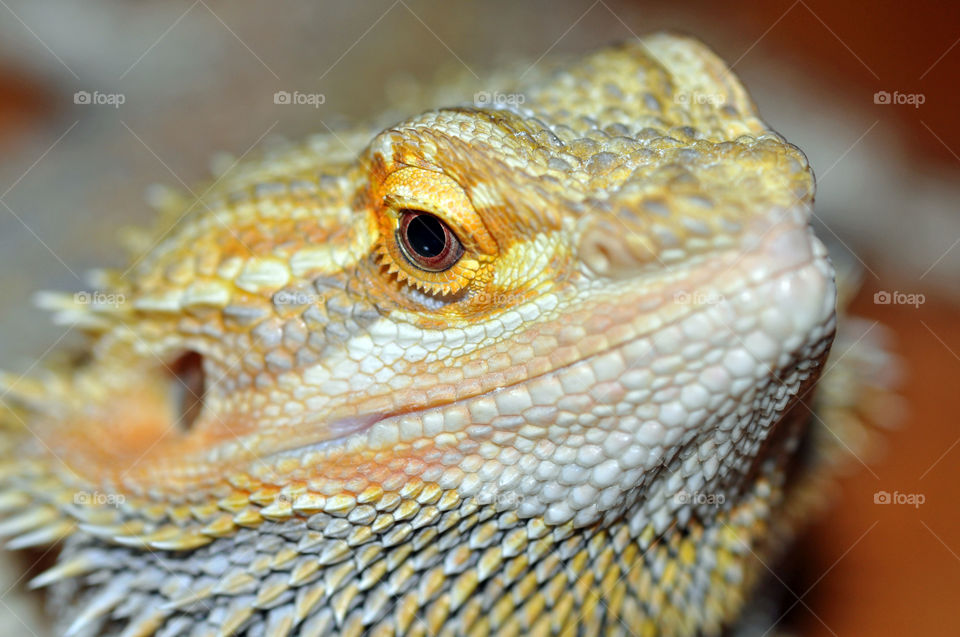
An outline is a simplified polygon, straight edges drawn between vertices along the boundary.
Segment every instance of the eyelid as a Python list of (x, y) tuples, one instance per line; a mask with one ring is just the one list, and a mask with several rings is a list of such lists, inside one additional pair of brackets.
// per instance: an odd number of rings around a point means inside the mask
[(497, 253), (497, 245), (473, 206), (467, 194), (457, 182), (445, 174), (414, 167), (404, 167), (390, 174), (380, 187), (380, 198), (383, 204), (383, 212), (396, 222), (401, 209), (418, 209), (435, 215), (445, 222), (458, 237), (466, 249), (482, 255), (492, 256)]
[[(409, 166), (389, 174), (373, 191), (373, 200), (379, 204), (374, 216), (379, 227), (378, 261), (401, 282), (431, 294), (455, 294), (471, 283), (497, 255), (497, 245), (463, 188), (454, 180), (443, 173)], [(423, 269), (405, 255), (397, 235), (403, 210), (418, 210), (432, 215), (445, 224), (457, 239), (461, 248), (457, 261), (447, 268), (440, 270)]]

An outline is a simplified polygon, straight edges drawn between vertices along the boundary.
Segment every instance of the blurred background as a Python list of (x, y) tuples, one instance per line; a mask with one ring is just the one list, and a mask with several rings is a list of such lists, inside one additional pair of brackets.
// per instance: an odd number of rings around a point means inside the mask
[[(807, 531), (797, 552), (803, 565), (785, 585), (790, 613), (782, 625), (801, 635), (957, 635), (956, 601), (960, 596), (960, 530), (956, 484), (960, 475), (960, 123), (960, 4), (797, 0), (753, 2), (500, 1), (443, 3), (406, 0), (246, 2), (203, 0), (88, 0), (84, 2), (0, 0), (0, 325), (0, 367), (23, 372), (75, 339), (68, 329), (50, 324), (30, 303), (35, 289), (82, 290), (87, 269), (124, 262), (115, 240), (118, 227), (150, 221), (144, 195), (155, 182), (185, 189), (209, 177), (210, 166), (225, 166), (282, 138), (327, 132), (384, 113), (398, 117), (438, 77), (483, 85), (497, 66), (530, 66), (548, 55), (569, 55), (661, 28), (684, 32), (702, 39), (734, 67), (771, 125), (808, 154), (818, 178), (817, 215), (821, 235), (846, 248), (865, 273), (853, 310), (879, 331), (888, 330), (901, 363), (899, 393), (905, 398), (906, 412), (878, 452), (851, 467), (826, 515)], [(46, 634), (35, 599), (23, 592), (20, 566), (0, 566), (0, 625), (4, 634)], [(877, 491), (923, 495), (920, 506), (874, 503)], [(277, 91), (322, 96), (300, 104), (274, 103)]]

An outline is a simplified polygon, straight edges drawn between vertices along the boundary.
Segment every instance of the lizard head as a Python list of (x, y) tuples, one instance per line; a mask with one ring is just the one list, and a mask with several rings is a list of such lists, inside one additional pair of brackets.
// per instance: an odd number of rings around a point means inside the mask
[[(755, 472), (763, 448), (801, 390), (814, 380), (833, 331), (833, 273), (809, 226), (814, 182), (804, 156), (761, 123), (745, 91), (714, 55), (689, 39), (657, 36), (604, 50), (519, 85), (509, 106), (472, 105), (432, 110), (378, 132), (361, 131), (323, 138), (241, 165), (195, 200), (171, 202), (153, 246), (125, 272), (102, 275), (104, 290), (90, 303), (61, 308), (63, 316), (92, 333), (85, 361), (51, 375), (34, 395), (21, 386), (27, 433), (15, 446), (13, 489), (49, 513), (7, 529), (23, 532), (42, 526), (127, 547), (187, 552), (265, 525), (340, 521), (348, 545), (397, 542), (467, 501), (550, 527), (582, 528), (624, 517), (660, 533), (679, 515), (710, 516), (712, 510), (671, 496), (683, 491), (736, 493)], [(78, 493), (122, 495), (122, 503), (76, 498)]]

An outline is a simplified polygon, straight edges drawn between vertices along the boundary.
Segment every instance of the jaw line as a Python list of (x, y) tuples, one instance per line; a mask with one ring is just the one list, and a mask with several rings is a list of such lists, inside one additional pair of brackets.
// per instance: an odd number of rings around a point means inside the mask
[[(335, 419), (328, 427), (328, 431), (338, 431), (337, 435), (312, 443), (277, 450), (265, 456), (264, 460), (280, 459), (295, 453), (318, 451), (341, 452), (348, 456), (355, 448), (353, 444), (365, 440), (370, 429), (379, 422), (411, 414), (424, 413), (431, 410), (473, 400), (485, 396), (491, 396), (539, 377), (554, 373), (604, 355), (615, 349), (623, 347), (636, 340), (649, 337), (652, 332), (646, 332), (575, 361), (526, 378), (522, 381), (451, 401), (413, 409), (365, 413)], [(756, 287), (764, 283), (784, 277), (825, 259), (812, 255), (809, 258), (776, 267), (761, 281), (747, 281), (737, 291)], [(700, 308), (693, 308), (690, 312), (679, 315), (669, 322), (662, 325), (657, 329), (662, 329), (675, 324), (700, 311)], [(365, 445), (365, 449), (375, 453), (386, 450), (386, 446), (372, 445)], [(412, 442), (411, 440), (399, 440), (400, 445)]]

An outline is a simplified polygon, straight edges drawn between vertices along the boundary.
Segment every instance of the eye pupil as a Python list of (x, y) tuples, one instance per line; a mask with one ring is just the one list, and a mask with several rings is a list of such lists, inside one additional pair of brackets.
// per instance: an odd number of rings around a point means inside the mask
[(426, 214), (419, 214), (410, 220), (406, 228), (406, 239), (411, 249), (418, 255), (425, 258), (434, 258), (442, 253), (447, 244), (446, 230), (438, 219), (432, 215)]
[(397, 235), (403, 254), (411, 264), (423, 270), (434, 272), (441, 272), (450, 268), (462, 257), (464, 249), (456, 235), (442, 219), (430, 213), (419, 210), (402, 210)]

